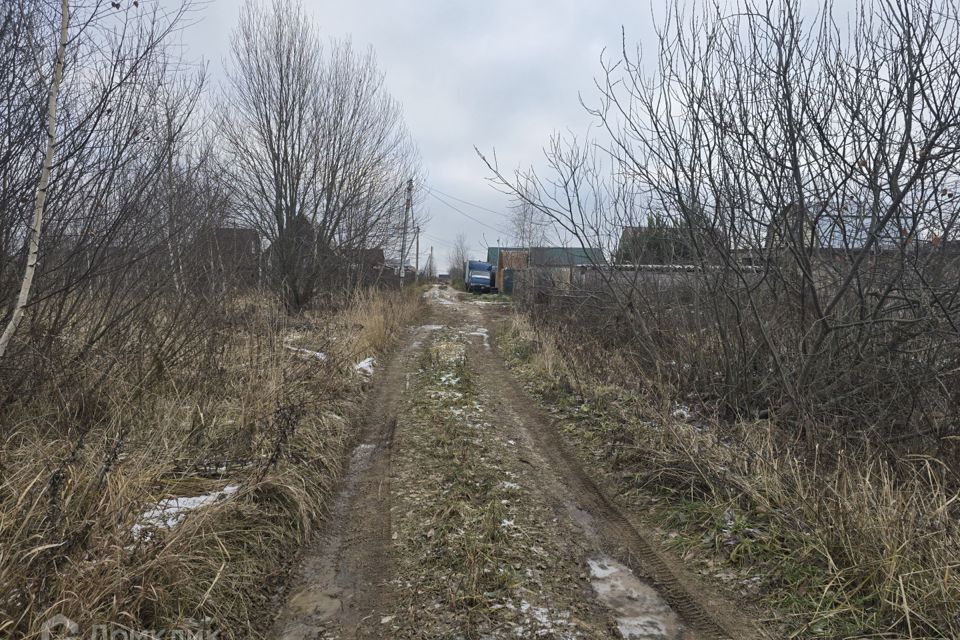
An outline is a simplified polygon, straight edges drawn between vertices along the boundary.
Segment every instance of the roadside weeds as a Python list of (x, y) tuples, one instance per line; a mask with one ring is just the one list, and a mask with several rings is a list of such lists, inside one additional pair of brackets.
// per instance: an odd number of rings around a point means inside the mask
[(698, 564), (702, 573), (749, 601), (760, 601), (771, 613), (768, 623), (776, 637), (821, 638), (943, 638), (960, 634), (960, 582), (956, 576), (960, 538), (954, 506), (955, 494), (946, 488), (936, 464), (928, 460), (902, 460), (892, 464), (869, 452), (824, 451), (812, 459), (800, 455), (779, 437), (774, 423), (762, 421), (730, 425), (710, 424), (681, 402), (667, 402), (655, 384), (619, 369), (602, 380), (586, 373), (592, 369), (570, 359), (546, 330), (535, 331), (524, 316), (514, 315), (495, 340), (513, 369), (548, 407), (589, 467), (600, 468), (623, 502), (657, 529), (685, 562)]
[(194, 372), (168, 371), (164, 382), (151, 389), (129, 390), (118, 375), (112, 396), (100, 398), (88, 433), (58, 432), (49, 425), (57, 407), (11, 407), (4, 419), (12, 428), (2, 451), (3, 479), (0, 494), (0, 634), (38, 638), (44, 621), (60, 613), (86, 629), (105, 624), (128, 630), (161, 629), (219, 633), (219, 638), (261, 637), (270, 621), (271, 595), (281, 590), (291, 559), (325, 516), (367, 377), (354, 369), (356, 362), (387, 350), (420, 312), (423, 300), (411, 294), (369, 294), (356, 298), (342, 313), (290, 319), (262, 299), (240, 300), (222, 352), (185, 366), (208, 367), (200, 384), (185, 384)]

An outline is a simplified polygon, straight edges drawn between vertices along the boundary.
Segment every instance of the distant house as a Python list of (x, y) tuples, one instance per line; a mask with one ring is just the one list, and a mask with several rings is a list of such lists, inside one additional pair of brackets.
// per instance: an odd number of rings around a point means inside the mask
[(575, 279), (575, 275), (585, 267), (605, 264), (606, 260), (602, 250), (597, 248), (567, 247), (531, 247), (529, 251), (528, 265), (524, 277), (524, 287), (531, 287), (533, 291), (545, 292), (549, 290), (570, 288)]
[[(856, 207), (830, 207), (822, 203), (817, 203), (803, 214), (797, 205), (786, 206), (768, 223), (764, 249), (769, 253), (782, 250), (790, 246), (795, 246), (824, 251), (859, 251), (865, 247), (871, 234), (872, 221), (866, 212)], [(898, 247), (913, 237), (912, 224), (908, 221), (892, 220), (875, 231), (878, 240), (872, 245), (877, 251)]]
[(381, 248), (341, 248), (335, 251), (334, 258), (324, 268), (328, 286), (332, 288), (353, 288), (359, 286), (371, 286), (379, 283), (384, 272), (385, 260), (384, 253)]
[(259, 281), (261, 252), (259, 235), (256, 230), (248, 228), (221, 227), (207, 230), (198, 235), (197, 245), (209, 278), (229, 286), (256, 287)]
[(495, 279), (495, 285), (501, 293), (511, 294), (513, 285), (513, 274), (528, 267), (529, 249), (510, 247), (488, 248), (488, 262), (494, 265)]
[(653, 223), (646, 226), (628, 226), (623, 228), (614, 260), (617, 264), (649, 265), (658, 264), (688, 264), (695, 255), (691, 250), (689, 238), (681, 227)]
[(382, 248), (361, 248), (359, 249), (350, 249), (342, 251), (342, 256), (346, 263), (353, 267), (361, 269), (365, 271), (376, 271), (384, 268), (385, 264), (385, 256)]
[(487, 257), (486, 261), (491, 264), (494, 265), (498, 264), (499, 256), (500, 252), (526, 251), (528, 249), (524, 247), (488, 247), (487, 252)]
[(547, 279), (570, 282), (573, 267), (601, 264), (605, 262), (602, 250), (593, 248), (571, 247), (488, 247), (487, 261), (495, 267), (495, 284), (502, 293), (511, 294), (515, 275), (526, 270), (534, 269), (538, 271), (537, 280)]
[(596, 265), (604, 263), (605, 259), (602, 250), (597, 248), (569, 247), (534, 247), (529, 249), (529, 267), (534, 268), (553, 268), (572, 267), (582, 265)]
[[(396, 258), (389, 258), (384, 261), (384, 269), (398, 275), (401, 273), (401, 261)], [(415, 266), (411, 265), (409, 260), (404, 262), (402, 271), (406, 275), (415, 275), (416, 271)]]

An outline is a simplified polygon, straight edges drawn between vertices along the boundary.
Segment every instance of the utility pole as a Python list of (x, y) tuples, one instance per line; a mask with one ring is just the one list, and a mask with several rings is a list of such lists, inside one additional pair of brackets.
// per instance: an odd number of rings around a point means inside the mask
[(415, 268), (415, 283), (418, 283), (419, 279), (419, 259), (420, 247), (419, 243), (420, 237), (420, 229), (419, 224), (416, 228), (416, 245)]
[(408, 178), (402, 226), (401, 250), (400, 259), (400, 287), (402, 288), (404, 284), (405, 274), (406, 248), (407, 224), (408, 216), (412, 208), (412, 200), (413, 180)]

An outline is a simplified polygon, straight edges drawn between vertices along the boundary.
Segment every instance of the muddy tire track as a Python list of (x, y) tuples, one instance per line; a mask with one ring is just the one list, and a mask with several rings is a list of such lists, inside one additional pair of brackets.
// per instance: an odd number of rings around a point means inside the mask
[(277, 617), (270, 637), (291, 640), (381, 637), (379, 628), (380, 615), (391, 608), (394, 600), (390, 585), (393, 574), (391, 543), (391, 502), (390, 469), (397, 414), (405, 384), (406, 373), (423, 345), (424, 335), (414, 329), (403, 346), (370, 380), (375, 389), (368, 398), (356, 443), (349, 456), (327, 524), (321, 536), (304, 551), (295, 573), (287, 601)]
[(483, 369), (495, 375), (488, 375), (488, 384), (497, 389), (501, 397), (509, 400), (511, 410), (516, 412), (533, 442), (536, 455), (542, 458), (563, 487), (552, 492), (555, 500), (562, 500), (566, 509), (580, 512), (576, 518), (587, 536), (595, 536), (602, 551), (623, 563), (639, 578), (651, 584), (699, 638), (740, 640), (753, 637), (755, 633), (745, 621), (736, 620), (728, 605), (692, 580), (656, 551), (655, 547), (619, 509), (593, 479), (584, 470), (548, 418), (514, 380), (498, 356), (490, 355)]
[[(760, 637), (755, 627), (740, 615), (735, 606), (697, 578), (693, 577), (677, 562), (660, 553), (656, 542), (620, 510), (604, 489), (584, 470), (574, 452), (564, 440), (557, 425), (524, 389), (495, 349), (474, 348), (475, 374), (481, 377), (483, 386), (502, 403), (500, 412), (513, 415), (513, 421), (527, 442), (531, 464), (539, 468), (545, 493), (553, 498), (555, 511), (577, 522), (586, 537), (594, 539), (601, 551), (627, 566), (636, 577), (651, 584), (678, 615), (694, 637), (706, 639), (728, 639), (737, 640)], [(471, 321), (490, 330), (498, 317), (504, 317), (503, 313), (485, 306), (460, 304)], [(680, 638), (690, 637), (684, 631)]]
[[(409, 564), (407, 555), (393, 556), (402, 545), (393, 541), (394, 523), (401, 527), (401, 538), (406, 541), (403, 517), (392, 523), (390, 507), (402, 507), (414, 494), (416, 482), (391, 487), (391, 478), (405, 463), (405, 448), (412, 443), (407, 413), (401, 411), (405, 390), (417, 370), (419, 352), (434, 339), (434, 331), (446, 327), (467, 339), (466, 367), (482, 394), (476, 398), (489, 422), (489, 438), (510, 444), (509, 449), (489, 449), (499, 467), (524, 485), (515, 497), (528, 496), (528, 524), (553, 539), (556, 544), (545, 541), (558, 560), (536, 568), (545, 585), (564, 611), (577, 611), (585, 617), (582, 623), (565, 618), (585, 633), (574, 637), (612, 637), (613, 622), (654, 620), (643, 617), (646, 611), (665, 609), (661, 622), (633, 637), (681, 640), (762, 637), (738, 609), (661, 548), (653, 537), (610, 498), (611, 490), (584, 470), (571, 443), (566, 442), (558, 426), (526, 391), (488, 340), (489, 329), (506, 314), (500, 305), (473, 304), (436, 289), (431, 292), (434, 325), (424, 325), (410, 335), (402, 350), (375, 376), (357, 446), (353, 450), (324, 535), (303, 554), (289, 599), (269, 636), (290, 640), (391, 637), (392, 631), (408, 630), (406, 637), (430, 637), (422, 615), (435, 612), (435, 604), (415, 597), (398, 613), (397, 570), (407, 566), (406, 585), (417, 584), (417, 572), (429, 571), (425, 564)], [(639, 618), (620, 617), (617, 607), (589, 594), (590, 583), (600, 596), (599, 584), (585, 579), (595, 569), (639, 582), (631, 594), (641, 593), (644, 584), (651, 594)], [(398, 439), (397, 460), (393, 461), (395, 432)], [(536, 603), (521, 603), (541, 615)], [(500, 527), (514, 527), (513, 520), (504, 520)], [(405, 417), (398, 429), (397, 413)]]

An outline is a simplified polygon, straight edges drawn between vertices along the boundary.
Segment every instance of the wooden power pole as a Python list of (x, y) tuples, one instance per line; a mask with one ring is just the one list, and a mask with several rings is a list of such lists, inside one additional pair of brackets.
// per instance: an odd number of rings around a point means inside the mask
[(401, 250), (400, 259), (400, 272), (399, 276), (401, 289), (404, 285), (405, 273), (406, 249), (407, 225), (407, 220), (412, 208), (412, 200), (413, 180), (409, 179), (407, 183), (406, 194), (402, 226)]
[(419, 279), (419, 256), (420, 250), (419, 246), (420, 234), (420, 228), (418, 225), (415, 229), (416, 231), (416, 244), (415, 267), (415, 283), (418, 283)]

